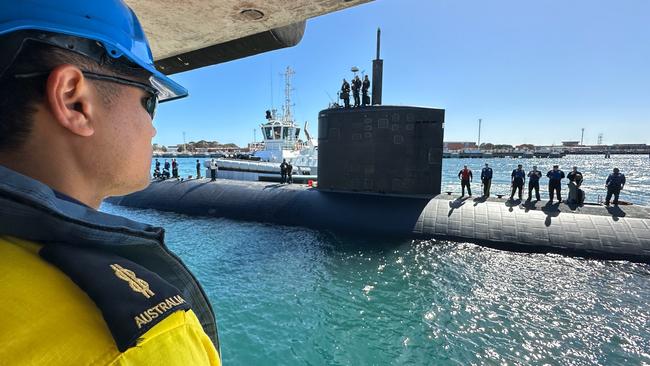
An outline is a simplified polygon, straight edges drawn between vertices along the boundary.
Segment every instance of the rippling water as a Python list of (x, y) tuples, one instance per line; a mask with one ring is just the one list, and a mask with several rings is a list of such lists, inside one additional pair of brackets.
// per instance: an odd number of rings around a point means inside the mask
[[(228, 365), (352, 365), (515, 364), (650, 364), (650, 266), (622, 261), (599, 261), (553, 255), (512, 253), (485, 248), (471, 244), (440, 241), (381, 240), (342, 236), (314, 230), (210, 218), (199, 218), (150, 210), (130, 209), (104, 204), (102, 210), (165, 227), (169, 246), (185, 260), (204, 286), (217, 313), (224, 361)], [(627, 200), (650, 203), (648, 191), (649, 164), (646, 157), (604, 160), (603, 158), (562, 158), (559, 163), (567, 167), (577, 162), (586, 176), (586, 187), (598, 187), (597, 181), (606, 176), (599, 169), (618, 164), (628, 177)], [(444, 185), (455, 185), (453, 177), (464, 163), (478, 169), (484, 161), (445, 159)], [(494, 159), (495, 177), (505, 174), (504, 186), (516, 159)], [(534, 162), (546, 170), (548, 160), (525, 159), (526, 168)]]

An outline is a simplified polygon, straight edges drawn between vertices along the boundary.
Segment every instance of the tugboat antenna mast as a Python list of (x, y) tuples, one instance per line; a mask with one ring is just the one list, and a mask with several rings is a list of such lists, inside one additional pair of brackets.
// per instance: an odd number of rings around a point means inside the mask
[(284, 74), (285, 78), (285, 103), (283, 107), (283, 120), (288, 121), (293, 119), (291, 111), (291, 94), (290, 96), (292, 90), (291, 85), (291, 78), (295, 73), (288, 65)]

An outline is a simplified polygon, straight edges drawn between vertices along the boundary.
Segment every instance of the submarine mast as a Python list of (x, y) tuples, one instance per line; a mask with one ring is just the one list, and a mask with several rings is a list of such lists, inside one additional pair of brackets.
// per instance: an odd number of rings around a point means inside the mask
[(372, 105), (382, 105), (382, 88), (383, 66), (383, 61), (380, 57), (380, 41), (381, 31), (378, 27), (377, 32), (376, 58), (373, 62), (372, 92)]

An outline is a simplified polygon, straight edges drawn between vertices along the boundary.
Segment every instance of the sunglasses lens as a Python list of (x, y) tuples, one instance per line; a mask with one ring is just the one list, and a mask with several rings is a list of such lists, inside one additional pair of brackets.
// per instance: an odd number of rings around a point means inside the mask
[(148, 113), (151, 117), (152, 121), (153, 120), (158, 103), (158, 99), (156, 95), (150, 95), (148, 96), (143, 98), (142, 102), (143, 106)]

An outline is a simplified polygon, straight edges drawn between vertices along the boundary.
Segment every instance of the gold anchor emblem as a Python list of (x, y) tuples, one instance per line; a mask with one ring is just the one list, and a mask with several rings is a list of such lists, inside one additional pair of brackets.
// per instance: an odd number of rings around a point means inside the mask
[(130, 287), (133, 291), (142, 293), (147, 299), (156, 294), (151, 290), (149, 288), (149, 284), (142, 279), (137, 278), (134, 272), (130, 270), (124, 268), (118, 264), (112, 264), (111, 267), (114, 271), (116, 276), (121, 279), (128, 282)]

